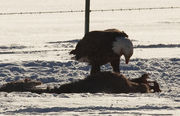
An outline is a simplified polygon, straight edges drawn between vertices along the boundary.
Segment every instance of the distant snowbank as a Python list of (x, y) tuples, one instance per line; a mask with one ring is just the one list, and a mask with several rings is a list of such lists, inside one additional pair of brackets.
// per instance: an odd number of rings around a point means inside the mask
[(4, 50), (7, 49), (23, 49), (27, 47), (25, 46), (13, 45), (9, 46), (0, 46), (0, 49)]
[[(70, 50), (74, 49), (79, 40), (80, 39), (73, 39), (75, 40), (61, 41), (57, 41), (47, 42), (45, 43), (41, 46), (32, 46), (18, 45), (4, 46), (0, 46), (0, 50), (1, 60), (0, 62), (17, 62), (33, 60), (48, 61), (68, 61), (70, 60), (72, 56), (70, 55), (69, 54)], [(180, 58), (179, 49), (180, 51), (180, 44), (139, 44), (137, 40), (132, 40), (134, 45), (134, 51), (133, 58), (140, 58), (144, 59), (149, 58), (147, 59), (156, 58), (176, 58), (174, 57)]]
[(180, 44), (154, 44), (150, 45), (137, 45), (133, 47), (135, 48), (180, 48)]

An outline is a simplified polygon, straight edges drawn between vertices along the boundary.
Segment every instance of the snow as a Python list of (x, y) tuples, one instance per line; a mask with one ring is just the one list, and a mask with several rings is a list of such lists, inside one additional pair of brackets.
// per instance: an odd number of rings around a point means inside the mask
[[(11, 92), (13, 93), (0, 92), (0, 115), (16, 115), (20, 116), (31, 115), (117, 115), (128, 116), (141, 115), (145, 116), (164, 115), (171, 115), (180, 116), (180, 32), (179, 34), (180, 26), (180, 9), (168, 9), (164, 10), (129, 11), (113, 12), (91, 12), (91, 19), (90, 30), (102, 30), (110, 28), (116, 28), (124, 31), (128, 34), (134, 45), (134, 53), (128, 65), (124, 63), (124, 57), (121, 57), (120, 72), (129, 78), (134, 78), (138, 77), (144, 73), (149, 73), (152, 80), (156, 80), (160, 85), (162, 93), (154, 93), (142, 94), (138, 93), (120, 94), (112, 94), (100, 93), (92, 94), (88, 93), (72, 94), (39, 94), (27, 92)], [(0, 15), (0, 41), (0, 86), (11, 81), (29, 78), (42, 81), (44, 84), (40, 87), (52, 87), (57, 86), (84, 78), (90, 73), (90, 65), (71, 60), (70, 50), (74, 49), (79, 39), (83, 38), (84, 30), (84, 13), (65, 13), (63, 14), (52, 14), (30, 15)], [(69, 0), (44, 0), (12, 0), (14, 1), (1, 0), (0, 12), (44, 11), (69, 10), (83, 10), (85, 4), (83, 0), (77, 0), (73, 2)], [(180, 6), (180, 0), (157, 0), (142, 0), (117, 0), (109, 1), (101, 0), (95, 1), (91, 1), (91, 9), (134, 8), (155, 7), (176, 6)], [(102, 71), (112, 71), (111, 66), (108, 64), (101, 67)]]
[[(26, 92), (21, 93), (17, 92), (8, 93), (2, 92), (0, 93), (1, 109), (0, 107), (1, 114), (12, 115), (116, 115), (114, 114), (123, 115), (178, 115), (180, 112), (180, 88), (180, 79), (179, 81), (180, 73), (179, 67), (180, 65), (180, 58), (162, 59), (138, 59), (132, 59), (129, 64), (121, 63), (121, 72), (125, 75), (130, 78), (134, 78), (138, 77), (145, 72), (150, 73), (151, 80), (157, 80), (159, 83), (162, 90), (162, 93), (136, 94), (131, 93), (129, 94), (108, 94), (102, 93), (92, 94), (88, 93), (74, 94), (38, 94)], [(90, 67), (85, 64), (73, 61), (64, 62), (48, 61), (24, 61), (26, 62), (14, 63), (0, 63), (1, 85), (4, 83), (25, 78), (26, 77), (33, 79), (40, 80), (43, 82), (45, 87), (49, 86), (51, 87), (74, 81), (85, 78), (85, 76), (89, 74)], [(110, 65), (102, 66), (102, 70), (112, 70)]]
[[(3, 108), (9, 111), (3, 112), (3, 114), (10, 115), (16, 114), (19, 115), (78, 115), (118, 115), (171, 115), (171, 114), (175, 115), (179, 112), (177, 110), (179, 106), (175, 102), (168, 98), (160, 98), (155, 95), (151, 96), (152, 95), (144, 95), (140, 96), (137, 94), (118, 94), (114, 95), (98, 93), (96, 94), (82, 93), (84, 94), (62, 94), (58, 95), (46, 94), (36, 95), (38, 94), (22, 93), (12, 93), (5, 96), (0, 95), (2, 99), (3, 97), (3, 102), (7, 102), (7, 104), (2, 104)], [(10, 105), (12, 107), (7, 107)], [(151, 102), (147, 101), (151, 100)]]

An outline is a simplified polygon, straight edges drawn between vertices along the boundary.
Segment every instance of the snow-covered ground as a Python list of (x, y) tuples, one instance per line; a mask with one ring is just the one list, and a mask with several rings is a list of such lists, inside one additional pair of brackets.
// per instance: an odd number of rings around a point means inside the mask
[[(38, 94), (26, 92), (21, 93), (17, 92), (8, 93), (0, 92), (0, 115), (75, 115), (146, 115), (150, 116), (163, 115), (180, 115), (180, 14), (180, 9), (165, 9), (162, 10), (128, 11), (104, 12), (91, 12), (91, 19), (90, 30), (99, 30), (111, 28), (116, 28), (125, 31), (133, 42), (134, 46), (134, 53), (129, 64), (125, 64), (123, 56), (121, 59), (121, 73), (130, 78), (135, 78), (146, 72), (151, 74), (150, 77), (159, 82), (162, 92), (158, 93), (142, 94), (138, 93), (122, 94), (108, 94), (102, 93), (92, 94), (88, 93), (74, 94)], [(71, 60), (71, 56), (67, 53), (74, 48), (79, 40), (83, 37), (84, 31), (84, 13), (64, 13), (62, 14), (46, 14), (24, 15), (0, 15), (0, 86), (10, 81), (28, 78), (40, 80), (45, 84), (41, 87), (52, 86), (60, 86), (61, 84), (83, 79), (89, 74), (90, 68), (87, 64)], [(84, 9), (84, 0), (76, 0), (76, 3), (69, 0), (16, 0), (10, 1), (4, 0), (0, 0), (0, 13), (8, 12), (41, 11), (74, 10), (80, 10)], [(142, 0), (114, 0), (110, 1), (104, 0), (93, 0), (91, 3), (91, 9), (135, 8), (177, 6), (180, 6), (180, 0), (157, 0)], [(112, 69), (108, 64), (100, 68), (106, 71)]]

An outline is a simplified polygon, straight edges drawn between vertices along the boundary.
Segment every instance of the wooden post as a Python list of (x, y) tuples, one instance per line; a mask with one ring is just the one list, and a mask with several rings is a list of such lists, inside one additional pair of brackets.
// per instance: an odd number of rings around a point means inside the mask
[(89, 25), (90, 11), (90, 0), (86, 0), (85, 7), (85, 35), (88, 31), (89, 33)]

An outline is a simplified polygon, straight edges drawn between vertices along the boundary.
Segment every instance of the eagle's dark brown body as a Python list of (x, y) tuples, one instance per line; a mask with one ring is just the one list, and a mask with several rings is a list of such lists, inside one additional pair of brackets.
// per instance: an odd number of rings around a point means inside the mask
[[(131, 53), (124, 53), (123, 48), (117, 53), (113, 50), (114, 45), (114, 42), (118, 41), (117, 38), (123, 38), (125, 41), (128, 40), (128, 41), (132, 46), (132, 43), (126, 38), (128, 38), (128, 35), (122, 31), (121, 31), (114, 29), (108, 29), (110, 30), (100, 31), (93, 31), (86, 34), (85, 35), (82, 40), (79, 41), (75, 49), (70, 52), (70, 54), (74, 54), (75, 55), (74, 59), (83, 62), (87, 62), (92, 66), (91, 73), (92, 74), (93, 74), (100, 71), (100, 66), (105, 64), (109, 62), (111, 63), (114, 72), (119, 72), (119, 68), (120, 60), (121, 55), (126, 55), (125, 58), (127, 58), (127, 64), (129, 60), (129, 58), (132, 56), (133, 52), (131, 47)], [(125, 37), (126, 39), (124, 39)], [(115, 47), (114, 49), (116, 49)]]

